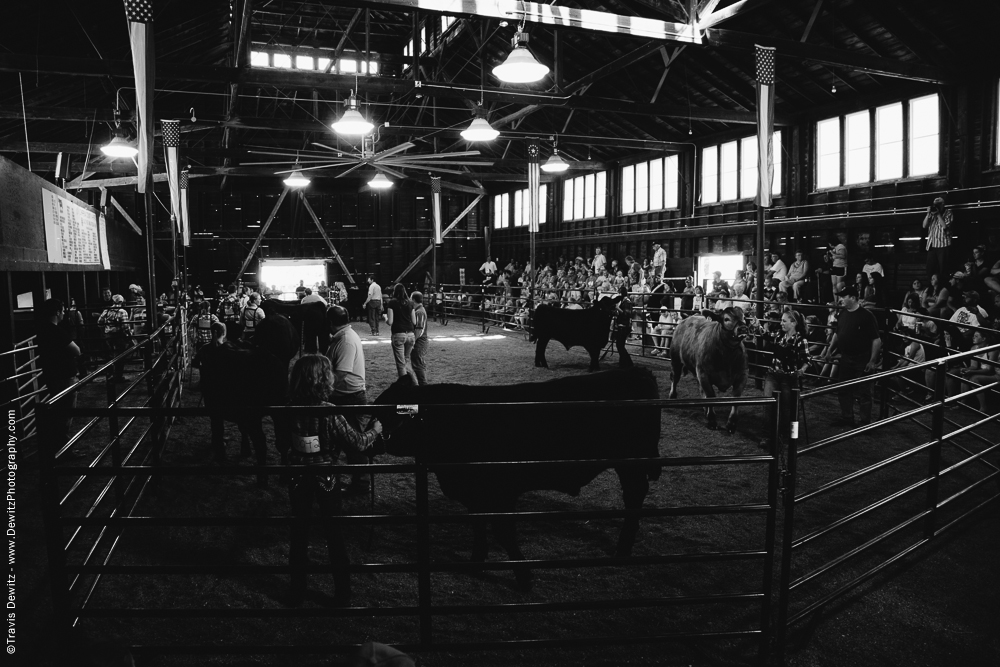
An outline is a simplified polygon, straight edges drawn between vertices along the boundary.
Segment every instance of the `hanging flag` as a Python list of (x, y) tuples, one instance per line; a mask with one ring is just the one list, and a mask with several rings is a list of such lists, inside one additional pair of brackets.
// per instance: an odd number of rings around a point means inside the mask
[(439, 246), (443, 244), (442, 221), (441, 177), (431, 177), (432, 205), (434, 240), (435, 245)]
[(124, 4), (128, 25), (132, 54), (138, 112), (137, 126), (138, 160), (138, 192), (146, 193), (147, 182), (151, 179), (151, 165), (153, 149), (153, 94), (155, 78), (155, 63), (152, 22), (153, 18), (152, 0), (124, 0)]
[(758, 151), (758, 191), (755, 202), (762, 207), (773, 206), (772, 195), (773, 167), (774, 163), (773, 148), (773, 130), (775, 73), (774, 68), (775, 48), (756, 45), (757, 92), (757, 129)]
[(179, 120), (162, 120), (161, 124), (166, 166), (171, 202), (171, 215), (177, 227), (178, 232), (182, 232), (179, 180), (179, 163), (178, 158), (179, 136)]
[(181, 226), (182, 230), (183, 246), (190, 246), (191, 242), (191, 228), (188, 210), (188, 170), (181, 171), (179, 183), (180, 191)]
[(540, 206), (539, 208), (540, 185), (540, 162), (539, 158), (540, 152), (539, 148), (535, 143), (528, 146), (528, 153), (529, 157), (527, 170), (528, 174), (528, 217), (529, 233), (532, 234), (539, 232)]

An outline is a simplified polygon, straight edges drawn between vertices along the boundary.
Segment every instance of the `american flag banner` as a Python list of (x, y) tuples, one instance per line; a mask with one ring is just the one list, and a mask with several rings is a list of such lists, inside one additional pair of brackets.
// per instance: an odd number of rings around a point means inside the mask
[(179, 136), (179, 120), (162, 120), (161, 124), (167, 174), (170, 192), (171, 204), (171, 212), (177, 226), (178, 231), (182, 232), (182, 225), (179, 184), (179, 162), (178, 158)]
[(443, 245), (442, 221), (441, 178), (431, 176), (432, 205), (432, 209), (434, 233), (434, 241), (435, 245)]
[(756, 45), (757, 93), (758, 184), (758, 192), (755, 202), (762, 207), (769, 207), (773, 205), (772, 196), (773, 167), (774, 163), (773, 144), (774, 94), (775, 84), (775, 48)]
[(528, 214), (529, 234), (533, 234), (539, 232), (540, 207), (539, 209), (540, 193), (540, 165), (539, 158), (540, 152), (539, 147), (535, 144), (531, 144), (528, 148)]
[(184, 170), (180, 174), (179, 184), (180, 188), (180, 199), (181, 223), (183, 242), (183, 246), (190, 246), (191, 240), (191, 228), (188, 210), (188, 171)]
[(153, 9), (152, 0), (123, 0), (128, 23), (129, 35), (132, 53), (138, 112), (138, 191), (144, 194), (151, 175), (151, 165), (153, 150), (153, 134), (154, 130), (153, 111), (153, 94), (155, 78), (155, 62), (152, 21), (153, 17)]

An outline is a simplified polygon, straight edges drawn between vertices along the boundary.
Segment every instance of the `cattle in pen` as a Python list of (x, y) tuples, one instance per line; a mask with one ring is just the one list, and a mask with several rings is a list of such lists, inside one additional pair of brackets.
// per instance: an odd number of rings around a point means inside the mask
[(590, 356), (590, 371), (597, 371), (599, 367), (599, 356), (603, 348), (608, 344), (611, 325), (617, 311), (615, 299), (605, 298), (597, 301), (592, 308), (582, 310), (562, 309), (546, 304), (541, 304), (535, 309), (532, 319), (532, 327), (530, 340), (536, 342), (535, 367), (548, 367), (544, 352), (550, 340), (555, 340), (563, 344), (567, 350), (575, 346), (583, 347)]
[[(496, 421), (499, 407), (490, 406), (438, 412), (425, 406), (443, 404), (477, 404), (658, 399), (657, 383), (650, 370), (632, 368), (568, 377), (545, 382), (495, 386), (448, 384), (414, 386), (406, 375), (375, 399), (377, 404), (418, 404), (418, 416), (384, 420), (388, 454), (413, 457), (434, 472), (444, 495), (464, 505), (470, 512), (513, 512), (519, 496), (529, 491), (552, 490), (575, 496), (610, 465), (600, 462), (564, 467), (437, 466), (441, 464), (534, 461), (589, 461), (595, 459), (646, 459), (659, 457), (660, 408), (645, 406), (619, 406), (612, 411), (577, 407), (570, 411), (549, 408), (544, 412), (515, 412), (509, 416), (528, 425), (522, 429), (483, 428), (484, 423)], [(651, 481), (659, 478), (661, 467), (658, 462), (616, 467), (626, 509), (641, 509)], [(523, 560), (511, 518), (492, 521), (494, 533), (512, 561)], [(630, 556), (639, 529), (639, 517), (626, 517), (617, 542), (616, 556)], [(476, 522), (472, 561), (483, 562), (487, 555), (486, 524)], [(516, 579), (522, 587), (530, 586), (530, 569), (515, 568)]]

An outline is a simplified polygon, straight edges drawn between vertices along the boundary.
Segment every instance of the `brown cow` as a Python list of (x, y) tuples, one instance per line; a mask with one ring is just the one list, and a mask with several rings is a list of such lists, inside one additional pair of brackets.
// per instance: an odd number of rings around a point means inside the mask
[[(743, 309), (730, 307), (723, 310), (721, 316), (703, 310), (704, 315), (694, 315), (683, 320), (675, 329), (671, 345), (671, 358), (673, 371), (669, 397), (677, 398), (677, 383), (685, 371), (690, 371), (697, 377), (703, 398), (715, 398), (713, 385), (723, 392), (732, 387), (734, 397), (741, 397), (747, 378), (747, 358), (743, 340), (749, 333), (745, 323)], [(726, 426), (731, 434), (736, 429), (737, 408), (733, 405)], [(710, 406), (705, 409), (709, 428), (718, 428), (714, 410)]]

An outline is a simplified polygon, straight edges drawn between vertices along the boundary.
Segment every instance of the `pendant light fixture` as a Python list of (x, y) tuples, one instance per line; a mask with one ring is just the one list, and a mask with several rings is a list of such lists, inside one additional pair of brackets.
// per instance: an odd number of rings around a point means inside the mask
[(335, 122), (330, 126), (339, 134), (347, 136), (361, 136), (367, 134), (372, 131), (374, 125), (366, 119), (362, 115), (358, 110), (358, 103), (353, 90), (352, 90), (347, 100), (347, 109), (339, 120)]
[(380, 172), (379, 171), (368, 183), (369, 187), (378, 190), (383, 190), (393, 186), (393, 182)]
[(134, 158), (138, 153), (138, 149), (134, 143), (129, 141), (126, 136), (124, 131), (120, 126), (120, 113), (118, 108), (113, 109), (115, 127), (112, 129), (112, 138), (109, 143), (101, 147), (102, 154), (112, 158)]
[(528, 49), (529, 35), (523, 31), (523, 19), (521, 25), (512, 40), (513, 49), (503, 63), (493, 68), (493, 73), (500, 81), (508, 83), (532, 83), (540, 80), (550, 71), (549, 67), (538, 62)]
[(547, 173), (560, 173), (568, 170), (570, 165), (558, 154), (557, 141), (554, 146), (552, 155), (540, 166), (541, 170)]
[(499, 131), (493, 128), (486, 119), (486, 110), (480, 105), (476, 111), (476, 115), (469, 127), (464, 130), (460, 133), (463, 138), (470, 142), (479, 142), (492, 141), (498, 137)]
[[(307, 178), (302, 172), (296, 169), (283, 181), (285, 185), (291, 188), (300, 188), (308, 186), (311, 182), (311, 179)], [(297, 168), (299, 165), (295, 165)]]

